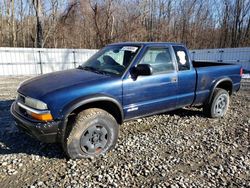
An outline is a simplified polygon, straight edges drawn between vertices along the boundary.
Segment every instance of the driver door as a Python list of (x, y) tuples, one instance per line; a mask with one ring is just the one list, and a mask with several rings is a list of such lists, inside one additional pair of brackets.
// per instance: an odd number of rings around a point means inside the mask
[(125, 119), (129, 119), (153, 114), (161, 112), (175, 108), (177, 103), (177, 99), (176, 95), (177, 89), (177, 74), (175, 65), (172, 59), (171, 50), (167, 47), (152, 47), (147, 49), (143, 57), (138, 64), (150, 64), (153, 70), (153, 74), (146, 76), (139, 76), (135, 79), (130, 76), (123, 80), (123, 99), (124, 113)]

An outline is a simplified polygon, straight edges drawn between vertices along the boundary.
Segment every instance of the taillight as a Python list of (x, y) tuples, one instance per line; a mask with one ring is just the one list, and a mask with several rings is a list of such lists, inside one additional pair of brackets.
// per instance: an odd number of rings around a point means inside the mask
[(243, 68), (241, 68), (240, 71), (240, 75), (242, 78), (243, 72)]

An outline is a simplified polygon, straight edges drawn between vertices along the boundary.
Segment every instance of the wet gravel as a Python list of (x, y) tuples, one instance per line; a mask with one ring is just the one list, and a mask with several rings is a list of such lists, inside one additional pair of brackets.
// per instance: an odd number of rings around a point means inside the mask
[(129, 187), (169, 187), (173, 188), (184, 187), (250, 187), (250, 84), (250, 80), (244, 80), (240, 92), (232, 96), (230, 108), (226, 117), (219, 119), (210, 119), (203, 116), (201, 109), (192, 107), (181, 109), (173, 112), (153, 116), (125, 123), (121, 127), (118, 144), (115, 149), (104, 156), (95, 159), (67, 160), (59, 146), (55, 144), (43, 144), (18, 131), (15, 127), (9, 112), (9, 108), (15, 97), (15, 93), (19, 82), (25, 79), (25, 77), (0, 77), (0, 187), (29, 187), (33, 188), (40, 187)]

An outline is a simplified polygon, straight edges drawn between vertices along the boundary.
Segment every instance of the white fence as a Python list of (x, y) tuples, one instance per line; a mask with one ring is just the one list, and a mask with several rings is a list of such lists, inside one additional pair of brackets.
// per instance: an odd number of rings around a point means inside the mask
[(250, 71), (250, 47), (247, 48), (234, 48), (214, 49), (210, 49), (194, 50), (190, 50), (190, 52), (192, 60), (199, 61), (203, 61), (222, 62), (236, 64), (241, 64), (244, 70)]
[(62, 70), (64, 70), (76, 67), (85, 61), (98, 50), (78, 49), (48, 49), (42, 48), (44, 49), (32, 48), (0, 48), (0, 75), (35, 75), (47, 73)]
[[(88, 59), (92, 55), (97, 52), (97, 50), (81, 49), (53, 49), (21, 48), (0, 48), (0, 75), (35, 75), (74, 68)], [(250, 48), (227, 48), (225, 49), (215, 49), (193, 50), (190, 51), (191, 56), (192, 60), (201, 61), (226, 62), (227, 63), (241, 64), (245, 70), (250, 71)]]

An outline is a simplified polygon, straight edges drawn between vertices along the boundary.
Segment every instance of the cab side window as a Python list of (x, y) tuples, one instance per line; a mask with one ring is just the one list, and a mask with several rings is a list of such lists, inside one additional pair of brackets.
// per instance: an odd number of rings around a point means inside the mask
[(165, 72), (173, 71), (175, 70), (171, 57), (171, 55), (168, 48), (152, 48), (148, 49), (139, 63), (140, 64), (150, 64), (153, 70), (153, 74), (159, 74)]
[(190, 70), (190, 64), (187, 52), (185, 48), (181, 46), (173, 46), (174, 51), (177, 59), (178, 67), (179, 71)]

